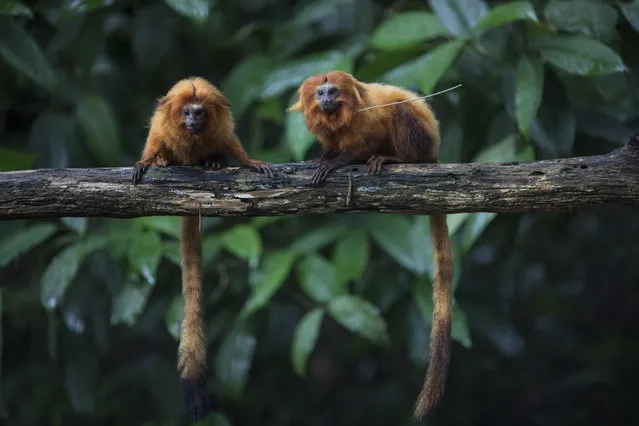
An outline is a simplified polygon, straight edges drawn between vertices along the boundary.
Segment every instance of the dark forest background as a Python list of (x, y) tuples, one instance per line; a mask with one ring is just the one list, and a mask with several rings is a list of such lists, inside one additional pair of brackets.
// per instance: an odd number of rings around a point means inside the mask
[[(530, 160), (606, 153), (620, 146), (639, 126), (639, 1), (323, 0), (172, 0), (158, 1), (71, 0), (1, 1), (0, 6), (0, 170), (58, 167), (130, 166), (139, 158), (154, 103), (177, 79), (199, 74), (220, 87), (232, 102), (239, 135), (252, 157), (277, 163), (315, 158), (320, 152), (297, 113), (285, 113), (301, 80), (318, 72), (341, 68), (366, 81), (388, 81), (426, 94), (461, 83), (461, 88), (429, 100), (441, 121), (443, 162)], [(408, 426), (427, 363), (432, 263), (426, 216), (354, 214), (271, 218), (205, 218), (204, 223), (205, 292), (211, 390), (219, 396), (218, 410), (203, 425)], [(639, 377), (639, 225), (636, 209), (611, 209), (549, 214), (461, 214), (448, 217), (457, 259), (452, 363), (444, 399), (425, 423), (435, 425), (630, 425), (639, 423), (639, 409), (633, 397)], [(130, 220), (72, 218), (0, 222), (0, 423), (13, 426), (112, 425), (173, 426), (188, 424), (176, 372), (177, 330), (182, 308), (178, 251), (179, 217), (147, 217)]]

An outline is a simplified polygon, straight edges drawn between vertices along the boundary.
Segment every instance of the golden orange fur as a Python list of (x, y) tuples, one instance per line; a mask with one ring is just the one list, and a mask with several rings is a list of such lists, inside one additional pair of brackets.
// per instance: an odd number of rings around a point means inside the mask
[[(251, 159), (245, 151), (234, 133), (234, 124), (230, 109), (230, 104), (220, 91), (206, 80), (198, 76), (178, 81), (160, 100), (150, 122), (150, 128), (141, 158), (133, 168), (131, 179), (134, 184), (138, 183), (149, 166), (188, 165), (199, 165), (219, 169), (228, 155), (232, 155), (242, 163), (272, 177), (273, 173), (268, 163)], [(203, 318), (202, 297), (202, 251), (198, 217), (189, 216), (182, 218), (181, 239), (182, 292), (184, 299), (184, 317), (182, 321), (178, 354), (178, 368), (186, 404), (195, 423), (205, 417), (212, 410), (206, 386), (207, 356)], [(187, 115), (197, 122), (192, 129), (187, 126)]]
[[(357, 111), (363, 108), (416, 98), (417, 94), (401, 88), (385, 84), (360, 82), (347, 72), (333, 71), (328, 73), (315, 75), (305, 80), (298, 90), (299, 98), (288, 110), (293, 111), (302, 111), (306, 125), (318, 139), (325, 151), (312, 180), (315, 185), (323, 181), (331, 171), (348, 164), (366, 162), (370, 173), (380, 173), (384, 163), (439, 163), (440, 134), (438, 122), (429, 106), (421, 100), (361, 111)], [(435, 406), (443, 394), (450, 356), (451, 308), (451, 297), (453, 273), (453, 258), (445, 215), (431, 215), (430, 226), (435, 262), (435, 274), (433, 284), (433, 298), (434, 308), (430, 347), (430, 359), (424, 384), (415, 406), (414, 417), (420, 420)], [(321, 102), (326, 102), (326, 109), (321, 108)]]

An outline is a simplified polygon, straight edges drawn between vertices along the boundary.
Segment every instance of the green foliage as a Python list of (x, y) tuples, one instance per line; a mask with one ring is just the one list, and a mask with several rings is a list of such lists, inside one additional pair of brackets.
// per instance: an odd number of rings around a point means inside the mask
[[(639, 41), (639, 2), (433, 0), (418, 2), (358, 0), (240, 0), (232, 3), (206, 0), (25, 2), (9, 0), (0, 3), (0, 171), (45, 167), (128, 167), (139, 157), (151, 111), (158, 97), (179, 78), (201, 74), (220, 87), (231, 102), (239, 137), (252, 157), (281, 163), (319, 157), (319, 147), (299, 112), (285, 111), (297, 99), (296, 87), (310, 75), (340, 68), (363, 80), (396, 84), (426, 94), (461, 83), (463, 87), (428, 100), (441, 124), (443, 162), (522, 162), (570, 155), (609, 152), (639, 126), (636, 46)], [(434, 268), (428, 216), (360, 213), (345, 215), (202, 219), (204, 306), (212, 392), (223, 394), (218, 412), (201, 425), (259, 424), (410, 424), (408, 403), (419, 389), (428, 354)], [(126, 220), (75, 217), (52, 221), (0, 222), (0, 307), (2, 311), (0, 417), (9, 424), (107, 424), (182, 425), (185, 418), (174, 359), (184, 307), (180, 286), (180, 217), (149, 217)], [(596, 215), (568, 227), (566, 218), (499, 216), (495, 213), (475, 212), (447, 216), (455, 262), (452, 336), (456, 374), (449, 378), (450, 394), (440, 408), (450, 424), (462, 424), (479, 417), (500, 425), (484, 408), (496, 403), (500, 413), (519, 382), (543, 390), (530, 408), (503, 419), (529, 416), (535, 424), (583, 424), (583, 417), (544, 417), (570, 379), (565, 372), (538, 368), (542, 355), (550, 366), (570, 354), (578, 365), (599, 372), (626, 360), (609, 348), (615, 346), (632, 355), (634, 347), (601, 326), (623, 303), (599, 315), (569, 312), (611, 297), (586, 289), (584, 283), (621, 270), (615, 262), (639, 254), (629, 242), (637, 221), (629, 221), (612, 233)], [(471, 382), (482, 383), (486, 391), (469, 402), (456, 389), (467, 389)], [(568, 331), (587, 327), (609, 336), (601, 342)], [(325, 419), (345, 397), (349, 402), (346, 415)], [(632, 271), (604, 287), (637, 281)], [(622, 413), (619, 394), (605, 388), (616, 399), (606, 402)], [(529, 357), (514, 367), (503, 360), (513, 356)]]

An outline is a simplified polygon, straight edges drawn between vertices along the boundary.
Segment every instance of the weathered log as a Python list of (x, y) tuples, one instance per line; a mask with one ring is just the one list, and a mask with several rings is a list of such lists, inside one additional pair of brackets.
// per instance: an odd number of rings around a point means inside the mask
[(420, 164), (387, 165), (380, 175), (368, 175), (364, 165), (346, 167), (331, 174), (325, 183), (313, 188), (310, 182), (316, 164), (308, 162), (272, 165), (277, 174), (273, 180), (244, 167), (231, 167), (209, 172), (195, 167), (151, 168), (136, 187), (130, 183), (131, 168), (57, 169), (43, 169), (0, 173), (0, 219), (45, 218), (73, 216), (125, 218), (156, 215), (254, 216), (312, 214), (366, 211), (422, 214), (472, 212), (543, 212), (582, 209), (606, 205), (639, 206), (639, 135), (634, 135), (627, 144), (605, 155), (516, 163)]

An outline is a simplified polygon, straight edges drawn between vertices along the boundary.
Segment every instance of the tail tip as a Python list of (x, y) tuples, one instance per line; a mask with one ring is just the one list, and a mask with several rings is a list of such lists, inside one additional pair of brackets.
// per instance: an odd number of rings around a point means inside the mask
[(438, 402), (441, 398), (443, 389), (439, 388), (437, 389), (432, 389), (431, 391), (423, 390), (418, 397), (414, 408), (413, 417), (414, 421), (421, 421), (430, 411), (434, 409)]
[(180, 381), (186, 406), (192, 421), (196, 423), (202, 420), (210, 414), (213, 409), (212, 399), (209, 395), (205, 380), (200, 378), (180, 379)]

